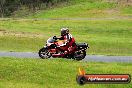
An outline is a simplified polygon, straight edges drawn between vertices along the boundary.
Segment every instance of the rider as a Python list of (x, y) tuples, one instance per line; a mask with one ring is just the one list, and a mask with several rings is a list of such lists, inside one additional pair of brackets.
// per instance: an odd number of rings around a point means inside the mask
[(75, 41), (75, 40), (69, 32), (69, 29), (67, 28), (62, 28), (61, 31), (61, 37), (59, 38), (53, 37), (56, 39), (64, 40), (66, 42), (63, 44), (59, 46), (68, 46), (68, 48), (66, 52), (64, 53), (67, 53), (73, 50), (74, 49)]

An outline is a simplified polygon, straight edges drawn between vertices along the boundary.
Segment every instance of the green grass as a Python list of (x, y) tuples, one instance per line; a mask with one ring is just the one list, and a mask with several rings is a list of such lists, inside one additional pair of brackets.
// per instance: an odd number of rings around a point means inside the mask
[(0, 51), (6, 51), (4, 50), (12, 51), (16, 51), (23, 52), (21, 51), (29, 52), (27, 51), (32, 52), (30, 51), (35, 52), (36, 52), (41, 48), (42, 48), (44, 40), (43, 42), (43, 39), (33, 38), (28, 38), (20, 37), (8, 36), (4, 37), (6, 36), (2, 37), (0, 37), (0, 44), (1, 48), (0, 46)]
[(87, 87), (94, 88), (118, 88), (116, 87), (123, 88), (131, 88), (132, 86), (132, 84), (109, 84), (89, 84), (82, 86), (78, 85), (76, 82), (76, 76), (78, 73), (78, 68), (81, 66), (83, 66), (87, 73), (90, 74), (128, 74), (132, 75), (132, 63), (112, 63), (94, 62), (80, 62), (69, 60), (62, 59), (48, 60), (36, 59), (32, 59), (24, 58), (26, 59), (14, 58), (7, 58), (3, 57), (5, 58), (0, 58), (0, 63), (1, 61), (0, 68), (0, 88), (62, 88), (63, 85), (63, 88), (89, 88)]
[[(132, 55), (132, 29), (132, 24), (131, 26), (132, 20), (130, 19), (116, 19), (114, 20), (8, 20), (0, 21), (0, 29), (5, 30), (5, 32), (9, 32), (6, 34), (3, 33), (2, 37), (1, 35), (0, 38), (0, 50), (3, 51), (27, 51), (38, 52), (39, 48), (41, 48), (46, 41), (50, 36), (59, 35), (60, 35), (60, 31), (59, 29), (64, 26), (65, 27), (69, 27), (71, 32), (75, 38), (76, 40), (76, 42), (85, 42), (89, 44), (90, 46), (90, 48), (88, 54), (95, 54), (114, 55)], [(14, 32), (14, 35), (11, 33)], [(19, 34), (21, 35), (16, 35)]]
[(115, 8), (116, 6), (116, 4), (114, 3), (110, 3), (98, 1), (90, 1), (92, 2), (88, 1), (82, 1), (83, 2), (79, 3), (81, 1), (79, 1), (77, 2), (75, 3), (77, 4), (62, 7), (61, 9), (61, 7), (59, 8), (50, 9), (46, 10), (43, 10), (39, 12), (39, 11), (35, 14), (33, 16), (29, 16), (29, 18), (33, 18), (31, 17), (36, 18), (73, 18), (71, 17), (75, 18), (82, 17), (80, 18), (93, 17), (103, 17), (101, 16), (106, 17), (108, 17), (108, 15), (112, 16), (111, 15), (113, 14), (110, 14), (107, 13), (103, 10)]
[(126, 15), (131, 16), (132, 12), (131, 8), (132, 10), (132, 6), (130, 6), (128, 7), (122, 8), (122, 13)]
[[(82, 0), (74, 1), (76, 0), (71, 0), (68, 4), (63, 6), (63, 5), (58, 7), (45, 10), (41, 10), (36, 12), (35, 14), (31, 14), (31, 15), (26, 17), (31, 18), (92, 18), (90, 17), (94, 18), (115, 17), (119, 17), (117, 16), (123, 17), (127, 17), (132, 16), (132, 13), (131, 8), (132, 6), (124, 6), (122, 4), (118, 4), (114, 2), (107, 2), (107, 0)], [(126, 4), (125, 2), (124, 5)]]

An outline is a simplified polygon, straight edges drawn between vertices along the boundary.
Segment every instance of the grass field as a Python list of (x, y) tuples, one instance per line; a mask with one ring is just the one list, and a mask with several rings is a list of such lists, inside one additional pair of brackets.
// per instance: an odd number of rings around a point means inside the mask
[[(27, 19), (16, 19), (14, 18), (10, 19), (6, 19), (0, 20), (0, 51), (6, 51), (29, 52), (38, 52), (39, 49), (42, 48), (48, 38), (55, 35), (60, 35), (60, 28), (65, 27), (69, 27), (71, 33), (75, 38), (77, 42), (85, 42), (89, 44), (90, 48), (87, 53), (88, 54), (117, 55), (121, 55), (132, 56), (132, 17), (131, 19), (132, 13), (132, 6), (124, 6), (113, 3), (106, 2), (106, 0), (71, 0), (69, 3), (63, 6), (63, 3), (62, 5), (39, 11), (35, 14), (30, 15), (25, 17)], [(84, 62), (80, 61), (80, 62), (69, 60), (62, 59), (46, 60), (38, 59), (20, 58), (0, 57), (0, 88), (132, 88), (132, 83), (128, 84), (90, 84), (81, 86), (76, 83), (76, 76), (78, 73), (78, 67), (83, 66), (88, 74), (118, 74), (128, 74), (132, 75), (132, 63), (119, 63), (89, 62)], [(40, 18), (75, 18), (73, 20), (45, 20)], [(75, 20), (77, 18), (95, 18), (92, 20), (84, 20), (86, 19)], [(116, 18), (114, 19), (104, 19), (106, 18)], [(38, 20), (32, 19), (33, 18), (39, 18)], [(97, 19), (99, 18), (105, 18), (103, 19)], [(17, 12), (20, 14), (22, 13)]]
[(41, 10), (36, 13), (37, 14), (33, 14), (27, 17), (30, 18), (89, 18), (93, 17), (94, 18), (115, 17), (125, 17), (123, 16), (127, 17), (132, 16), (132, 5), (126, 5), (125, 7), (125, 2), (123, 5), (119, 3), (118, 5), (116, 2), (106, 2), (109, 0), (77, 0), (79, 1), (75, 0), (72, 0), (70, 1), (68, 7), (67, 5), (65, 6), (61, 6), (57, 8), (58, 7), (54, 8), (45, 10)]
[(76, 82), (76, 75), (78, 74), (78, 70), (79, 66), (83, 66), (87, 73), (90, 74), (102, 74), (100, 73), (109, 74), (131, 74), (132, 76), (132, 63), (115, 63), (91, 62), (79, 62), (68, 60), (63, 59), (49, 60), (34, 59), (30, 59), (24, 58), (26, 59), (14, 58), (0, 58), (0, 63), (1, 61), (0, 68), (0, 88), (62, 88), (63, 85), (63, 88), (89, 88), (87, 87), (94, 88), (118, 88), (116, 87), (123, 88), (131, 88), (132, 86), (131, 82), (130, 84), (90, 84), (82, 86), (78, 85)]
[(79, 4), (72, 5), (67, 7), (66, 5), (66, 7), (51, 9), (53, 10), (47, 10), (41, 11), (36, 14), (35, 14), (32, 16), (30, 17), (39, 18), (70, 18), (75, 17), (73, 18), (77, 17), (75, 18), (82, 17), (80, 18), (84, 17), (82, 18), (89, 17), (95, 17), (108, 16), (108, 14), (104, 14), (106, 9), (108, 8), (111, 9), (109, 8), (114, 8), (115, 6), (114, 4), (110, 4), (109, 2), (109, 4), (104, 2), (103, 3), (95, 2), (91, 2), (93, 3), (88, 2), (84, 1), (86, 2), (83, 2)]
[(8, 20), (0, 21), (0, 30), (1, 28), (0, 34), (1, 32), (0, 41), (0, 50), (3, 51), (28, 51), (37, 52), (43, 45), (50, 36), (59, 35), (60, 35), (60, 28), (63, 27), (69, 27), (71, 32), (75, 38), (77, 42), (85, 42), (89, 44), (90, 46), (89, 54), (95, 54), (114, 55), (132, 55), (132, 19), (117, 19), (107, 20), (103, 19), (105, 20)]

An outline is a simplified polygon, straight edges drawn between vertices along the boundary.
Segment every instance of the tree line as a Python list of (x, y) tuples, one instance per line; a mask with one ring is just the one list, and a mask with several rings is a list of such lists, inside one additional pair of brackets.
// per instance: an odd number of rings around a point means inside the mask
[(44, 5), (46, 9), (47, 8), (57, 4), (58, 3), (63, 2), (67, 2), (70, 0), (0, 0), (0, 17), (10, 16), (13, 12), (18, 10), (23, 6), (27, 7), (29, 10), (34, 11), (38, 10), (42, 8), (43, 8)]

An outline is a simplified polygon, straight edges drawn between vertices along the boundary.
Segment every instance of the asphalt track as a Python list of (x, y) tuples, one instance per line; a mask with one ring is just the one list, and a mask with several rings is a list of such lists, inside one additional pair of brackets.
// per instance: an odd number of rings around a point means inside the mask
[[(111, 56), (97, 55), (87, 55), (83, 61), (87, 61), (100, 62), (132, 62), (132, 56)], [(27, 52), (0, 52), (0, 57), (14, 57), (23, 58), (27, 58), (40, 59), (37, 53)]]

